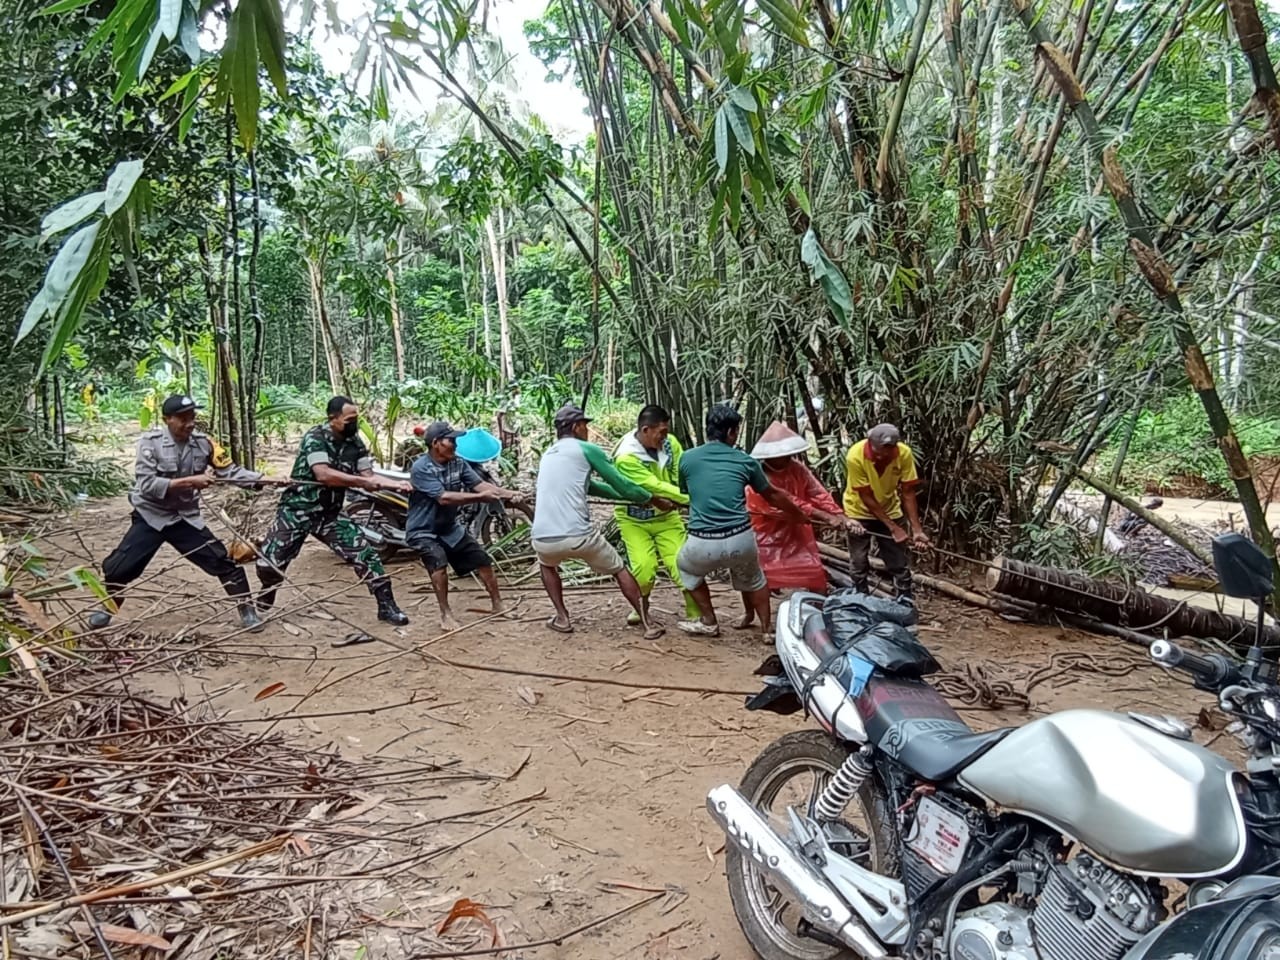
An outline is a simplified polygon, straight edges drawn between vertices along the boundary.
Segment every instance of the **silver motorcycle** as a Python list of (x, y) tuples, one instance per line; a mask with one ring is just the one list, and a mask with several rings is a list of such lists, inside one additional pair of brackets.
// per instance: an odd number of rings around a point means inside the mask
[[(847, 593), (826, 598), (798, 593), (781, 605), (775, 655), (762, 668), (766, 685), (747, 707), (787, 713), (804, 709), (823, 729), (791, 732), (769, 745), (751, 765), (738, 788), (725, 784), (709, 791), (706, 808), (726, 835), (726, 872), (731, 903), (745, 936), (761, 960), (827, 960), (848, 957), (926, 960), (1118, 960), (1163, 955), (1164, 944), (1200, 935), (1187, 927), (1152, 950), (1172, 911), (1191, 924), (1196, 907), (1239, 895), (1242, 876), (1275, 874), (1280, 864), (1280, 693), (1274, 664), (1261, 656), (1262, 618), (1245, 663), (1190, 653), (1163, 639), (1150, 646), (1154, 663), (1187, 672), (1242, 727), (1250, 755), (1246, 775), (1191, 739), (1190, 730), (1178, 719), (1080, 709), (1056, 713), (1018, 727), (975, 733), (923, 678), (938, 665), (907, 629), (915, 612), (891, 602)], [(1242, 536), (1229, 535), (1214, 542), (1215, 565), (1225, 594), (1257, 599), (1272, 593), (1271, 561)], [(1280, 960), (1279, 934), (1244, 950), (1214, 956)]]

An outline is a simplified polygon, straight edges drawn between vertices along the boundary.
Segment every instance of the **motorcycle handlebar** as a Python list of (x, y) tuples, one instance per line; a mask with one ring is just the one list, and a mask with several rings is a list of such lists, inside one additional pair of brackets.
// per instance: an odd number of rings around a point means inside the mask
[(1199, 655), (1186, 650), (1172, 641), (1162, 639), (1153, 642), (1149, 651), (1152, 660), (1157, 664), (1168, 669), (1179, 669), (1192, 675), (1198, 685), (1215, 689), (1236, 681), (1238, 674), (1237, 667), (1226, 657), (1220, 654)]

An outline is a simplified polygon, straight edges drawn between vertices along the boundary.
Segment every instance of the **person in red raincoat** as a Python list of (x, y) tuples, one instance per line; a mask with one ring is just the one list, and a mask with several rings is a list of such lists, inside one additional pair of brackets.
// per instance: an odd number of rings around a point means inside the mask
[[(831, 495), (802, 460), (808, 446), (807, 441), (780, 421), (775, 421), (764, 432), (751, 452), (753, 458), (760, 460), (770, 483), (785, 492), (810, 520), (802, 525), (789, 521), (751, 488), (746, 490), (746, 503), (758, 547), (760, 560), (771, 590), (800, 589), (826, 594), (827, 578), (818, 549), (813, 524), (821, 524), (856, 533), (861, 533), (861, 525), (846, 516)], [(735, 627), (744, 628), (751, 626), (753, 612), (749, 609)]]

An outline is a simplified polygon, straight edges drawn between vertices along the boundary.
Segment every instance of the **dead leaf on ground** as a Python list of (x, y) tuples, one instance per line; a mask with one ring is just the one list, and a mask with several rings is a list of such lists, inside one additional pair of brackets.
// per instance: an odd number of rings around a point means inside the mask
[(298, 627), (287, 621), (280, 621), (281, 626), (289, 635), (296, 637), (300, 637), (303, 635), (303, 631)]
[(256, 694), (254, 698), (255, 702), (274, 696), (286, 689), (286, 684), (282, 682), (275, 682), (264, 688)]
[(1206, 707), (1201, 707), (1197, 715), (1196, 724), (1199, 728), (1211, 731), (1217, 731), (1223, 729), (1226, 724), (1226, 718), (1216, 711)]
[(517, 695), (530, 706), (536, 706), (540, 698), (539, 694), (526, 685), (517, 685), (516, 690)]
[(308, 611), (308, 615), (317, 619), (329, 621), (334, 621), (336, 618), (323, 610), (315, 609)]
[[(98, 923), (97, 927), (107, 941), (132, 946), (149, 947), (165, 951), (173, 949), (173, 945), (161, 936), (107, 923)], [(92, 929), (87, 922), (73, 921), (71, 925), (73, 931), (82, 936), (92, 935)]]
[(30, 600), (19, 593), (15, 593), (13, 599), (26, 616), (43, 632), (48, 633), (55, 631), (55, 626), (48, 618), (41, 604)]
[(501, 937), (499, 929), (484, 911), (483, 905), (477, 903), (467, 898), (462, 898), (456, 901), (446, 917), (437, 930), (438, 934), (443, 935), (456, 920), (463, 918), (471, 918), (479, 921), (491, 931), (491, 947), (496, 947), (500, 945)]

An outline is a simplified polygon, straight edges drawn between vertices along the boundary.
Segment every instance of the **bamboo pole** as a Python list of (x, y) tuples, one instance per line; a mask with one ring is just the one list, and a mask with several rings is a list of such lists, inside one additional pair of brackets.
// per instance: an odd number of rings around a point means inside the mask
[[(1143, 277), (1171, 317), (1174, 336), (1181, 351), (1188, 378), (1203, 405), (1212, 430), (1235, 485), (1254, 540), (1271, 559), (1276, 581), (1280, 585), (1280, 567), (1275, 556), (1275, 546), (1249, 465), (1215, 385), (1214, 378), (1180, 299), (1171, 268), (1154, 245), (1154, 236), (1136, 201), (1133, 191), (1069, 61), (1051, 39), (1030, 0), (1013, 0), (1016, 11), (1081, 129), (1092, 159), (1101, 167), (1107, 185), (1129, 233), (1131, 251)], [(1237, 0), (1242, 4), (1252, 5), (1252, 0)]]

